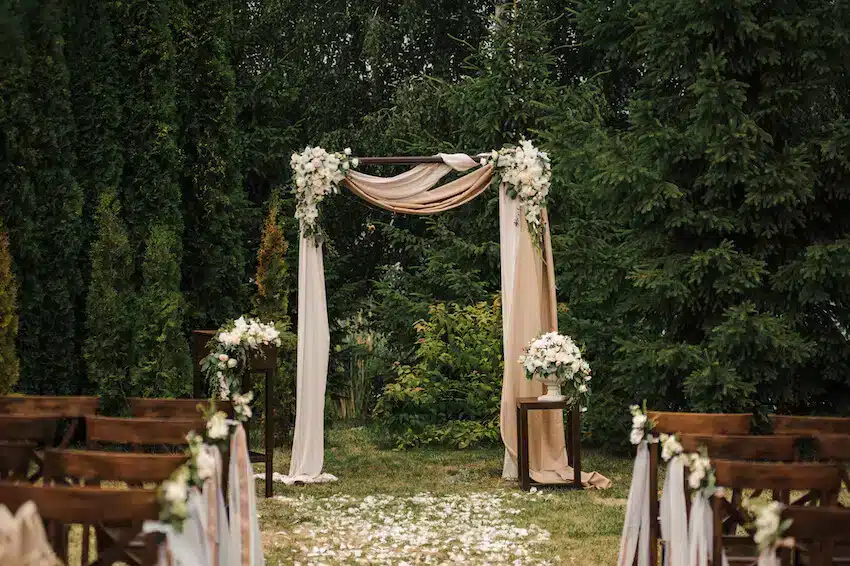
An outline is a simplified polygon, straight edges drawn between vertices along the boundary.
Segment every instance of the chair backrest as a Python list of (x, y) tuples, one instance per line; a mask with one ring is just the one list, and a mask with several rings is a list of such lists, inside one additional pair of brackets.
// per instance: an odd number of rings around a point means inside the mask
[(96, 414), (101, 402), (98, 397), (82, 396), (0, 396), (0, 415), (17, 415), (21, 416), (32, 415), (40, 415), (53, 416), (57, 418), (77, 418)]
[(679, 434), (712, 435), (747, 435), (750, 431), (752, 413), (721, 414), (722, 413), (690, 413), (647, 411), (647, 417), (655, 423), (655, 429), (656, 433)]
[(57, 418), (41, 416), (16, 416), (0, 415), (0, 440), (18, 442), (33, 442), (50, 446), (55, 439), (57, 426)]
[[(174, 399), (152, 398), (127, 398), (132, 417), (145, 418), (164, 418), (193, 419), (202, 418), (198, 406), (205, 407), (209, 404), (209, 400), (203, 399)], [(216, 400), (216, 409), (225, 412), (229, 417), (233, 418), (233, 407), (230, 401)]]
[(841, 468), (835, 464), (803, 463), (750, 462), (726, 460), (712, 460), (717, 485), (721, 487), (743, 489), (749, 488), (778, 491), (801, 490), (815, 490), (837, 496), (841, 481)]
[(807, 434), (813, 436), (819, 434), (850, 434), (850, 418), (836, 417), (818, 417), (800, 416), (772, 415), (770, 417), (774, 434), (795, 434), (800, 435)]
[(186, 435), (191, 431), (202, 432), (206, 426), (205, 421), (200, 418), (192, 420), (170, 419), (96, 417), (86, 417), (86, 424), (87, 444), (90, 448), (102, 444), (125, 444), (143, 446), (172, 445), (181, 446), (187, 444)]
[(814, 436), (816, 457), (821, 460), (827, 460), (837, 462), (850, 462), (850, 434), (820, 434)]
[(44, 456), (44, 472), (45, 480), (61, 481), (68, 479), (72, 481), (122, 481), (132, 485), (139, 485), (147, 483), (160, 483), (169, 478), (173, 471), (186, 462), (186, 456), (179, 454), (153, 454), (75, 450), (46, 450)]
[(845, 565), (848, 561), (848, 557), (844, 554), (847, 550), (846, 545), (850, 544), (850, 510), (842, 508), (808, 507), (786, 507), (782, 513), (782, 519), (791, 519), (791, 524), (784, 536), (793, 537), (798, 543), (798, 553), (805, 553), (808, 558), (805, 563), (811, 566), (831, 566), (836, 555), (836, 544), (842, 545), (842, 558)]
[(799, 459), (799, 452), (797, 446), (799, 438), (791, 435), (768, 436), (714, 435), (697, 435), (683, 434), (676, 436), (685, 452), (698, 452), (700, 448), (705, 447), (711, 459), (766, 461), (783, 462), (791, 462)]
[(31, 442), (16, 442), (0, 441), (0, 479), (26, 479), (29, 471), (30, 463), (34, 461), (36, 444)]
[[(0, 482), (0, 503), (6, 506), (13, 513), (28, 500), (36, 505), (39, 515), (48, 525), (47, 531), (55, 552), (63, 562), (68, 563), (68, 538), (65, 534), (65, 525), (77, 524), (121, 525), (121, 535), (99, 549), (97, 564), (111, 564), (120, 559), (130, 544), (137, 540), (144, 521), (158, 519), (159, 507), (156, 491), (132, 489), (124, 490), (79, 487), (45, 486)], [(154, 566), (154, 561), (143, 564)]]

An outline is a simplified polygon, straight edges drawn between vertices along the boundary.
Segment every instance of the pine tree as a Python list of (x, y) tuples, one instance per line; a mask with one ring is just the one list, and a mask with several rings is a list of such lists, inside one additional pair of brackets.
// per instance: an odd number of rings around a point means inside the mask
[(101, 196), (96, 217), (98, 231), (91, 249), (92, 274), (88, 292), (86, 331), (87, 337), (84, 352), (88, 373), (89, 381), (103, 399), (104, 405), (110, 413), (120, 408), (123, 401), (129, 394), (128, 382), (132, 348), (134, 315), (135, 311), (133, 277), (134, 272), (132, 247), (120, 216), (120, 207), (114, 190), (108, 190)]
[(179, 46), (182, 67), (180, 112), (182, 119), (182, 144), (185, 161), (183, 185), (183, 201), (185, 224), (184, 244), (186, 256), (184, 267), (184, 283), (190, 308), (189, 324), (194, 328), (215, 328), (246, 310), (249, 303), (250, 286), (248, 282), (249, 254), (246, 245), (254, 219), (241, 178), (241, 137), (236, 124), (238, 98), (231, 56), (232, 3), (220, 0), (203, 0), (192, 5), (188, 12), (186, 28)]
[[(843, 195), (848, 175), (848, 138), (844, 31), (850, 22), (847, 4), (810, 1), (783, 4), (694, 2), (690, 0), (649, 0), (641, 2), (624, 48), (642, 70), (628, 114), (630, 130), (611, 135), (598, 151), (596, 182), (603, 200), (616, 205), (611, 215), (641, 250), (638, 262), (630, 272), (631, 290), (619, 298), (632, 333), (618, 345), (615, 379), (637, 397), (646, 395), (654, 405), (704, 410), (846, 411), (850, 365), (846, 333), (850, 320), (848, 282), (850, 207)], [(595, 30), (609, 25), (602, 19)]]
[(192, 365), (183, 326), (185, 304), (180, 288), (180, 269), (175, 250), (179, 247), (177, 235), (169, 227), (155, 226), (150, 231), (143, 268), (143, 284), (139, 300), (133, 342), (135, 367), (131, 370), (131, 389), (134, 396), (177, 397), (189, 392), (192, 376)]
[(16, 339), (18, 331), (18, 317), (16, 300), (17, 286), (11, 268), (12, 260), (9, 247), (9, 238), (0, 223), (0, 395), (8, 394), (14, 389), (19, 377), (19, 362), (16, 350)]

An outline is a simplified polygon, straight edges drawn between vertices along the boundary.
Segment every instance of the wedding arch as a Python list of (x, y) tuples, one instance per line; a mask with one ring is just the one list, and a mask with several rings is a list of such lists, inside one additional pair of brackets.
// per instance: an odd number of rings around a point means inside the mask
[[(314, 146), (292, 156), (296, 198), (296, 216), (300, 222), (298, 293), (296, 421), (289, 475), (284, 477), (285, 483), (330, 481), (336, 478), (322, 472), (324, 455), (323, 437), (325, 394), (330, 345), (322, 246), (323, 238), (319, 215), (322, 202), (342, 186), (373, 205), (395, 213), (425, 215), (447, 211), (467, 203), (481, 194), (497, 178), (499, 192), (504, 368), (499, 429), (505, 446), (503, 478), (517, 478), (516, 398), (542, 395), (543, 384), (525, 379), (518, 359), (525, 345), (543, 333), (558, 330), (553, 261), (546, 205), (549, 188), (550, 166), (548, 155), (524, 139), (519, 145), (472, 157), (466, 154), (442, 154), (426, 157), (353, 157), (350, 149), (335, 154)], [(529, 419), (530, 476), (539, 483), (572, 483), (574, 474), (568, 463), (562, 411), (536, 411)], [(354, 170), (361, 165), (414, 165), (408, 171), (391, 177), (378, 177)], [(583, 484), (603, 488), (609, 480), (593, 472), (581, 475)], [(439, 186), (440, 181), (454, 171), (464, 175)]]

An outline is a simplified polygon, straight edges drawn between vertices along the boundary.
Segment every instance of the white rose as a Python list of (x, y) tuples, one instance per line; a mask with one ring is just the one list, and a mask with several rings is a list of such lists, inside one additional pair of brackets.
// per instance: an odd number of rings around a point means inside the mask
[(588, 387), (584, 384), (580, 384), (578, 388), (579, 393), (583, 393), (587, 392)]
[(643, 429), (648, 418), (643, 414), (639, 413), (634, 415), (632, 420), (633, 428)]
[(230, 357), (226, 354), (220, 354), (218, 357), (219, 361), (223, 362), (227, 362), (229, 358)]
[(208, 436), (213, 439), (222, 439), (227, 437), (229, 432), (226, 420), (226, 413), (219, 411), (211, 417), (207, 424)]
[(188, 485), (184, 482), (176, 479), (164, 482), (163, 487), (164, 487), (163, 494), (167, 502), (174, 503), (180, 502), (186, 500), (188, 496)]
[(347, 155), (351, 155), (352, 151), (350, 147), (346, 147), (344, 150), (344, 154)]
[(203, 481), (214, 476), (215, 472), (215, 459), (211, 453), (205, 449), (203, 449), (197, 454), (196, 463), (199, 478)]
[(356, 168), (359, 164), (359, 159), (357, 158), (352, 158), (351, 161), (351, 166)]
[(634, 445), (638, 445), (643, 439), (643, 429), (632, 429), (630, 436), (630, 442)]
[(232, 358), (228, 360), (227, 364), (229, 368), (235, 368), (238, 362), (237, 361), (235, 358)]

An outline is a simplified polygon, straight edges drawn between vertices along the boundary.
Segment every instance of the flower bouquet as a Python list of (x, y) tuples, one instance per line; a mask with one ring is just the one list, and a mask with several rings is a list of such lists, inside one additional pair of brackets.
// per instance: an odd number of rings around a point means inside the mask
[(547, 393), (537, 399), (541, 401), (564, 401), (567, 397), (561, 391), (562, 386), (567, 388), (570, 401), (574, 404), (578, 403), (582, 410), (586, 408), (591, 378), (591, 370), (589, 365), (582, 357), (579, 349), (570, 337), (554, 332), (550, 332), (532, 341), (526, 348), (524, 354), (520, 356), (519, 361), (523, 365), (527, 379), (536, 379), (547, 386)]

